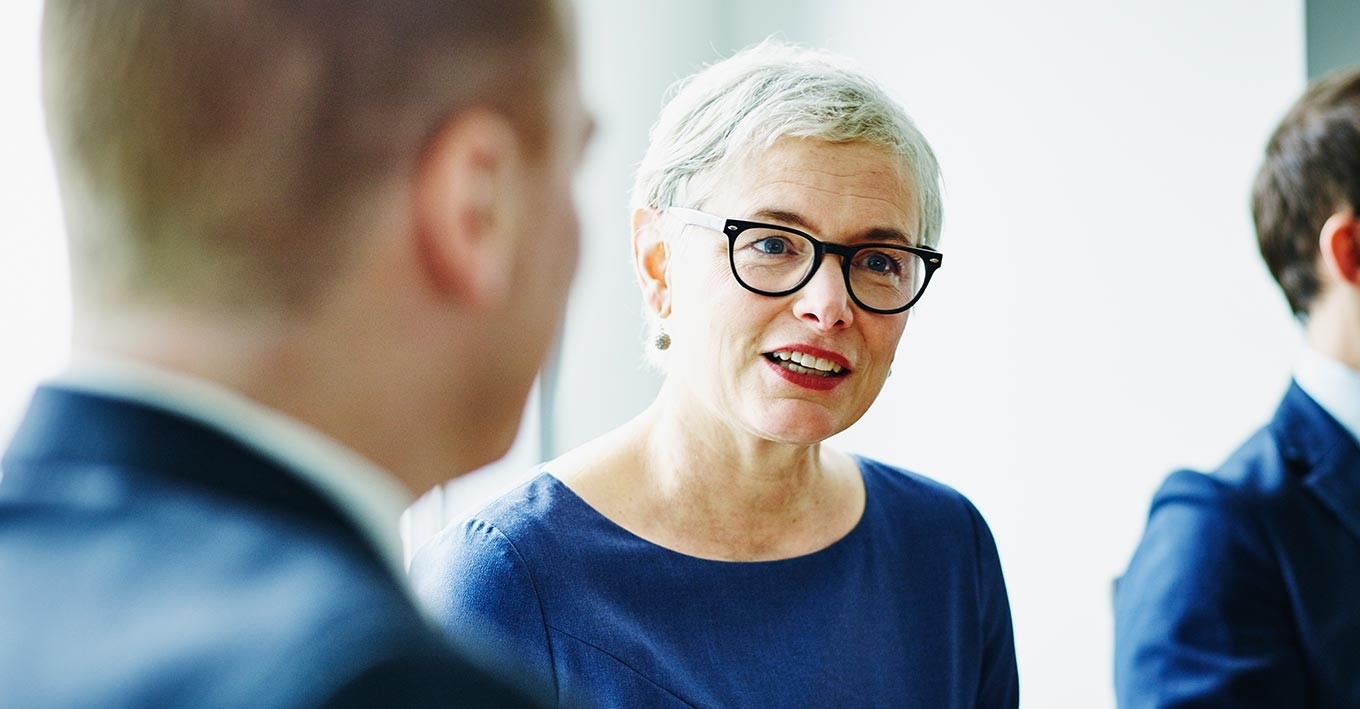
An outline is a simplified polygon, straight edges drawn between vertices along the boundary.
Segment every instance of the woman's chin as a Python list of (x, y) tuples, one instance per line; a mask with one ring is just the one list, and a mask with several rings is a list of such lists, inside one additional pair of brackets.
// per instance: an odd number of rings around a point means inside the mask
[(791, 444), (813, 445), (820, 443), (848, 427), (840, 417), (830, 415), (825, 409), (815, 410), (807, 406), (789, 407), (777, 405), (762, 412), (759, 418), (755, 420), (755, 429), (768, 440)]

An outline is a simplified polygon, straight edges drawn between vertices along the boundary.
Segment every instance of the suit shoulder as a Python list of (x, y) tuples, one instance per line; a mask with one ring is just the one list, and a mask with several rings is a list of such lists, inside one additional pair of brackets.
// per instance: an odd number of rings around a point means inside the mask
[(249, 631), (267, 639), (260, 651), (275, 654), (273, 678), (262, 683), (261, 694), (274, 685), (304, 697), (324, 697), (327, 706), (527, 706), (523, 699), (468, 658), (471, 647), (458, 650), (425, 619), (408, 593), (383, 568), (341, 557), (293, 561), (292, 568), (257, 584), (264, 593), (281, 597), (287, 588), (309, 587), (319, 592), (281, 598), (270, 631), (254, 625)]
[[(61, 704), (309, 704), (373, 673), (403, 672), (412, 677), (424, 672), (407, 657), (413, 647), (439, 658), (440, 637), (427, 627), (391, 572), (356, 537), (247, 505), (230, 503), (186, 489), (140, 487), (133, 494), (98, 497), (98, 504), (57, 505), (45, 503), (0, 518), (0, 557), (15, 561), (25, 572), (7, 577), (0, 589), (0, 617), (23, 619), (15, 629), (27, 636), (22, 648), (0, 645), (0, 663), (29, 678), (26, 690)], [(43, 686), (41, 668), (61, 666), (76, 674), (109, 678), (105, 684), (62, 681), (59, 685)], [(82, 569), (79, 584), (58, 583), (74, 569)], [(117, 623), (109, 625), (109, 612), (116, 608)], [(7, 694), (7, 682), (0, 677), (0, 694)]]
[(1297, 491), (1297, 480), (1290, 475), (1288, 465), (1274, 437), (1267, 428), (1257, 432), (1229, 456), (1217, 469), (1207, 473), (1186, 469), (1175, 471), (1166, 478), (1154, 496), (1152, 507), (1153, 515), (1161, 507), (1174, 504), (1217, 509), (1229, 514), (1269, 514), (1272, 509), (1283, 504)]
[(1212, 473), (1212, 478), (1237, 494), (1246, 497), (1266, 497), (1277, 494), (1290, 485), (1292, 481), (1288, 474), (1286, 460), (1273, 431), (1269, 428), (1263, 428), (1255, 433), (1226, 459), (1222, 465)]
[(530, 706), (529, 702), (502, 679), (470, 660), (474, 655), (459, 655), (451, 645), (418, 619), (397, 619), (370, 612), (367, 617), (347, 618), (343, 624), (349, 627), (320, 632), (299, 650), (305, 660), (280, 663), (276, 682), (264, 682), (265, 687), (285, 686), (297, 676), (309, 678), (312, 683), (297, 694), (306, 697), (324, 698), (325, 706), (426, 706), (509, 707)]

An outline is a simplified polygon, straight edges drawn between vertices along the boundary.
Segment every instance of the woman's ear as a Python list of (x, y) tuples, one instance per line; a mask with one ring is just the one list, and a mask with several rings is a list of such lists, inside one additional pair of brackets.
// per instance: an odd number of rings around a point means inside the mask
[(671, 310), (671, 296), (669, 286), (670, 245), (662, 233), (660, 213), (650, 208), (638, 208), (633, 211), (631, 219), (633, 262), (645, 303), (660, 318), (669, 317)]
[(474, 109), (454, 115), (437, 133), (421, 157), (414, 184), (412, 208), (417, 257), (434, 292), (477, 305), (500, 303), (511, 287), (520, 231), (518, 209), (524, 198), (523, 164), (518, 137), (507, 118), (488, 109)]
[(1325, 223), (1320, 233), (1319, 244), (1325, 273), (1329, 276), (1328, 280), (1341, 282), (1353, 288), (1360, 288), (1360, 233), (1354, 212), (1349, 207), (1332, 215)]

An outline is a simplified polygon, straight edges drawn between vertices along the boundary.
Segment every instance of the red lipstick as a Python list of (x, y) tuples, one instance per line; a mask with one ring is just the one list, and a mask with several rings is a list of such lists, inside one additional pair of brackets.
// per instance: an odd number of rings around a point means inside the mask
[[(842, 383), (850, 373), (849, 361), (843, 356), (832, 351), (805, 345), (791, 345), (777, 348), (766, 354), (764, 358), (773, 371), (788, 382), (804, 388), (821, 391), (832, 390)], [(840, 366), (843, 371), (834, 375), (805, 374), (793, 371), (782, 364), (783, 360), (775, 356), (774, 352), (795, 352), (827, 360)]]

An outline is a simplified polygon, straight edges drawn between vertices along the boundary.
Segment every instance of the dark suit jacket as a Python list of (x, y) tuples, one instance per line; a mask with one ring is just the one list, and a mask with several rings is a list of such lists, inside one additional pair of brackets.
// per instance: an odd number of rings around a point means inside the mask
[(295, 475), (230, 438), (183, 417), (136, 403), (55, 388), (40, 388), (0, 466), (0, 705), (17, 707), (457, 706), (517, 706), (520, 700), (459, 657), (422, 618), (374, 548), (323, 495)]
[(1170, 475), (1154, 499), (1144, 537), (1115, 594), (1115, 682), (1120, 707), (1360, 707), (1360, 450), (1354, 438), (1302, 390), (1292, 384), (1271, 423), (1253, 437), (1211, 476), (1185, 471)]

